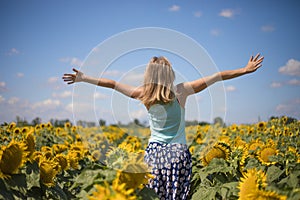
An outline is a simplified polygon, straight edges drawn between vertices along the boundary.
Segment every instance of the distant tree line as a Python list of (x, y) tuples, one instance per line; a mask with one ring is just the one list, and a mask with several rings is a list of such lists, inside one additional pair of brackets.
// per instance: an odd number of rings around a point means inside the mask
[[(218, 124), (223, 127), (227, 126), (226, 125), (221, 117), (218, 117), (214, 118), (213, 123), (211, 123), (204, 121), (200, 121), (194, 120), (190, 121), (186, 121), (186, 126), (193, 126), (198, 125), (202, 126), (212, 124)], [(16, 116), (16, 120), (15, 121), (18, 127), (19, 126), (35, 126), (42, 123), (42, 119), (39, 117), (34, 118), (30, 123), (26, 119), (19, 116)], [(102, 119), (98, 119), (98, 124), (95, 122), (88, 121), (82, 120), (78, 120), (76, 123), (77, 126), (88, 127), (102, 126), (106, 126), (107, 125), (106, 120)], [(121, 124), (123, 123), (119, 122), (116, 124), (109, 124), (113, 126), (126, 127), (134, 127), (132, 126), (148, 127), (147, 122), (147, 121), (140, 122), (140, 120), (136, 118), (133, 121), (126, 124)], [(65, 123), (69, 122), (70, 123), (72, 124), (70, 120), (68, 119), (50, 119), (49, 121), (53, 126), (58, 127), (63, 127)], [(287, 121), (285, 122), (288, 124), (298, 120), (297, 119), (292, 117), (287, 117)], [(268, 119), (270, 120), (274, 119), (278, 119), (282, 117), (274, 116), (272, 116)], [(6, 125), (9, 123), (5, 122), (1, 125)]]

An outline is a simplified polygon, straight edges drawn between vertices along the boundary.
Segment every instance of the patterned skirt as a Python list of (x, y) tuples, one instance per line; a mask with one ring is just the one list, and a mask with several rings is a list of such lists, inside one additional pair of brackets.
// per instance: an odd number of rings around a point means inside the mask
[(192, 167), (191, 155), (187, 146), (188, 145), (175, 143), (173, 144), (163, 144), (155, 142), (150, 142), (147, 147), (145, 151), (145, 161), (152, 169), (152, 174), (155, 178), (150, 179), (146, 187), (153, 189), (157, 194), (161, 200), (178, 200), (176, 199), (184, 200), (188, 198), (188, 194), (190, 190), (190, 181), (191, 177)]

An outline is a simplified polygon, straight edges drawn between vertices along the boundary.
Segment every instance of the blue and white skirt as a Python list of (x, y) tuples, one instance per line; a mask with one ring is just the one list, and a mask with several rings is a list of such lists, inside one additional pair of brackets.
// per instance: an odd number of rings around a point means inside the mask
[(176, 199), (184, 200), (188, 198), (188, 194), (190, 190), (190, 182), (192, 170), (192, 166), (191, 155), (187, 146), (188, 145), (175, 143), (173, 144), (163, 144), (155, 142), (150, 142), (147, 147), (145, 151), (145, 162), (152, 168), (151, 172), (154, 177), (153, 179), (149, 179), (149, 183), (145, 186), (154, 190), (157, 194), (161, 200), (178, 200)]

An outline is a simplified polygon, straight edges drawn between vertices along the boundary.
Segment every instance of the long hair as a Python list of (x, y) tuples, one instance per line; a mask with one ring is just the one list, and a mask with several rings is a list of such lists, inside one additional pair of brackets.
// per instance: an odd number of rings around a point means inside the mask
[(158, 103), (167, 103), (173, 101), (175, 97), (174, 86), (175, 74), (173, 70), (170, 62), (164, 57), (153, 57), (148, 64), (145, 71), (144, 75), (144, 79), (143, 92), (140, 99), (143, 104), (148, 108), (152, 105)]

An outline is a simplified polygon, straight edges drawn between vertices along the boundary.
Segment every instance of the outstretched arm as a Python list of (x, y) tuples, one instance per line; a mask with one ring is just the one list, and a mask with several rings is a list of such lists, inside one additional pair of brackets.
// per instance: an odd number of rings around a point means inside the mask
[(247, 74), (254, 72), (259, 68), (263, 65), (262, 64), (264, 57), (261, 57), (258, 53), (255, 57), (251, 56), (246, 66), (242, 68), (232, 70), (228, 70), (216, 73), (212, 75), (189, 82), (183, 83), (181, 86), (182, 90), (184, 91), (185, 95), (186, 96), (197, 93), (201, 91), (218, 81), (226, 80), (231, 79)]
[(141, 88), (139, 87), (135, 87), (121, 83), (115, 81), (110, 79), (102, 78), (97, 78), (91, 77), (86, 75), (80, 71), (76, 69), (74, 69), (72, 70), (76, 73), (74, 74), (64, 74), (63, 79), (63, 80), (69, 84), (72, 84), (78, 82), (84, 82), (92, 84), (103, 87), (114, 89), (117, 91), (118, 91), (129, 97), (134, 98), (138, 98), (141, 94)]

